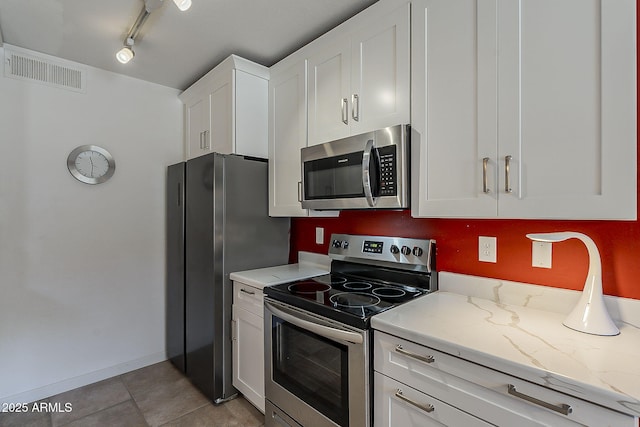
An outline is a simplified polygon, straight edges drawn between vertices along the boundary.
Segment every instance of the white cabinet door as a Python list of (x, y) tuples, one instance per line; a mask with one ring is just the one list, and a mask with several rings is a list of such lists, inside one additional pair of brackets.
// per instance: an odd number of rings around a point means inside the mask
[(371, 22), (354, 33), (351, 38), (352, 59), (351, 64), (351, 83), (349, 120), (351, 124), (351, 134), (358, 134), (399, 124), (410, 123), (410, 7), (408, 2), (391, 13), (379, 18), (377, 22)]
[(374, 372), (374, 426), (379, 427), (398, 427), (459, 426), (488, 426), (492, 425), (428, 395), (420, 392), (404, 384), (387, 377), (378, 372)]
[(233, 90), (231, 74), (229, 74), (210, 92), (210, 121), (211, 125), (210, 136), (212, 151), (223, 154), (230, 154), (234, 152), (232, 133), (232, 125), (233, 105), (232, 100), (233, 94)]
[(268, 158), (268, 80), (251, 74), (242, 70), (235, 69), (233, 74), (234, 78), (235, 95), (230, 108), (233, 115), (233, 124), (231, 138), (235, 145), (234, 153), (261, 158)]
[[(504, 188), (499, 201), (499, 215), (506, 217), (563, 218), (636, 218), (636, 118), (635, 4), (634, 0), (605, 1), (595, 0), (524, 0), (517, 2), (500, 0), (499, 6), (499, 100), (498, 105), (500, 178), (506, 178), (505, 157), (511, 156), (509, 182), (500, 185)], [(505, 192), (508, 184), (512, 192)]]
[(245, 397), (249, 401), (264, 413), (265, 408), (264, 383), (264, 333), (263, 318), (255, 314), (233, 305), (232, 316), (234, 325), (233, 342), (233, 384)]
[(516, 2), (509, 0), (417, 0), (413, 3), (412, 76), (412, 144), (413, 174), (412, 212), (414, 216), (586, 219), (636, 219), (636, 165), (635, 8), (635, 1), (527, 0)]
[(186, 106), (187, 134), (187, 158), (193, 158), (210, 152), (209, 127), (209, 101), (208, 97), (204, 97), (193, 102), (193, 103)]
[(348, 136), (350, 132), (349, 127), (349, 112), (351, 53), (349, 39), (341, 38), (319, 48), (313, 55), (308, 58), (309, 79), (308, 84), (309, 89), (308, 120), (309, 129), (308, 142), (309, 146), (315, 145)]
[(412, 159), (412, 216), (469, 217), (493, 217), (497, 216), (496, 169), (497, 142), (496, 115), (497, 100), (496, 75), (496, 0), (415, 0), (412, 5), (412, 131), (411, 135)]
[(280, 68), (271, 71), (271, 77), (269, 84), (269, 216), (307, 216), (307, 210), (302, 208), (300, 203), (301, 163), (300, 150), (306, 146), (307, 100), (306, 93), (306, 59), (284, 69)]

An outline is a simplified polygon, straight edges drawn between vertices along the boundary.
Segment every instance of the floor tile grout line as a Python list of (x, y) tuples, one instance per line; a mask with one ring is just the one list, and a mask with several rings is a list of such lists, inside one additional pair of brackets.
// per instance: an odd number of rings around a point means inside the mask
[[(130, 396), (130, 398), (126, 400), (116, 403), (110, 406), (88, 414), (80, 418), (72, 420), (66, 423), (55, 426), (58, 427), (63, 427), (86, 418), (93, 415), (98, 414), (105, 411), (113, 408), (124, 403), (131, 401), (133, 402), (137, 410), (140, 412), (139, 408), (137, 406), (134, 401), (133, 397)], [(145, 424), (150, 425), (146, 422), (145, 418)], [(51, 420), (52, 422), (52, 427), (53, 425), (53, 419)]]
[[(126, 382), (123, 377), (127, 374), (126, 373), (118, 376), (125, 388), (129, 394), (135, 406), (138, 411), (142, 416), (148, 426), (151, 426), (146, 417), (143, 411), (141, 410), (135, 397), (128, 387)], [(208, 405), (213, 404), (207, 400), (208, 401), (190, 411), (185, 413), (162, 424), (163, 425), (170, 423), (179, 419), (187, 415)], [(194, 387), (193, 384), (189, 383)]]
[(166, 422), (159, 426), (160, 427), (166, 426), (168, 424), (176, 421), (184, 417), (207, 406), (212, 405), (214, 405), (210, 402), (207, 402), (202, 405), (196, 408), (177, 417)]
[(123, 384), (129, 395), (135, 407), (138, 412), (142, 417), (142, 418), (147, 425), (147, 426), (151, 426), (150, 425), (145, 416), (144, 413), (139, 406), (137, 401), (135, 397), (129, 388), (126, 381), (125, 382), (124, 376), (127, 374), (122, 374), (118, 376), (120, 380)]

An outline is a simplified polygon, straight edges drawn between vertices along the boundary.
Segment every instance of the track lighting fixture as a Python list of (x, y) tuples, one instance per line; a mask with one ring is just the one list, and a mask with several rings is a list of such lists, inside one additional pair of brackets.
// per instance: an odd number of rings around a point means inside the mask
[(132, 48), (134, 43), (134, 38), (127, 38), (124, 45), (122, 49), (119, 50), (116, 54), (117, 59), (120, 63), (125, 64), (129, 62), (135, 55), (135, 54)]
[[(152, 11), (157, 9), (162, 6), (164, 0), (144, 0), (144, 5), (135, 22), (125, 38), (124, 45), (116, 54), (116, 59), (123, 64), (127, 63), (136, 56), (132, 48), (136, 38), (142, 26)], [(173, 0), (174, 4), (182, 11), (188, 10), (191, 6), (193, 0)]]
[(181, 11), (185, 11), (189, 9), (191, 7), (192, 1), (190, 0), (173, 0), (175, 4)]

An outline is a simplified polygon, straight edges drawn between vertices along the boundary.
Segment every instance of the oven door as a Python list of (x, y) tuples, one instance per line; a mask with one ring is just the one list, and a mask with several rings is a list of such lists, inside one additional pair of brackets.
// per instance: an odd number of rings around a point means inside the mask
[[(360, 427), (368, 426), (370, 422), (370, 383), (368, 345), (368, 333), (273, 300), (265, 297), (265, 385), (266, 399), (301, 425), (319, 427), (327, 426)], [(266, 426), (273, 425), (271, 417), (266, 416)]]

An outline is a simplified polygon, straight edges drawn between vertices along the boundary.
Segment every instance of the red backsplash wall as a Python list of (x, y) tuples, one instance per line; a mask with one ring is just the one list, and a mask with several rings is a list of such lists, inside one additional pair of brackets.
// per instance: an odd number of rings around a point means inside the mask
[[(342, 211), (339, 218), (292, 218), (291, 241), (291, 262), (295, 261), (299, 250), (326, 254), (331, 233), (343, 233), (381, 235), (436, 239), (437, 253), (436, 265), (438, 270), (482, 276), (579, 290), (583, 287), (588, 265), (587, 251), (582, 243), (574, 239), (553, 245), (552, 269), (536, 268), (531, 266), (531, 241), (524, 236), (531, 232), (575, 231), (587, 234), (594, 240), (600, 250), (602, 261), (604, 293), (612, 295), (640, 299), (640, 223), (636, 221), (578, 221), (413, 219), (408, 210), (398, 211)], [(478, 262), (478, 236), (497, 236), (497, 263)], [(325, 245), (315, 245), (315, 227), (324, 227)], [(636, 11), (640, 22), (640, 13)]]
[[(447, 271), (579, 290), (583, 288), (588, 266), (587, 251), (583, 244), (575, 239), (553, 245), (552, 269), (531, 267), (531, 241), (524, 236), (531, 232), (576, 231), (589, 235), (599, 247), (602, 260), (604, 293), (612, 295), (640, 299), (640, 224), (636, 221), (578, 221), (413, 219), (408, 210), (397, 211), (342, 211), (339, 218), (296, 218), (292, 220), (292, 262), (299, 250), (326, 254), (331, 233), (366, 234), (436, 239), (436, 266), (439, 271)], [(478, 262), (478, 236), (497, 236), (497, 263)], [(315, 245), (315, 227), (324, 227), (325, 245)]]

